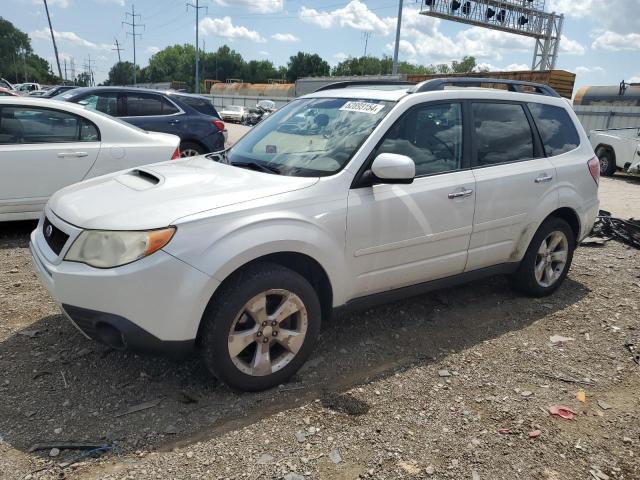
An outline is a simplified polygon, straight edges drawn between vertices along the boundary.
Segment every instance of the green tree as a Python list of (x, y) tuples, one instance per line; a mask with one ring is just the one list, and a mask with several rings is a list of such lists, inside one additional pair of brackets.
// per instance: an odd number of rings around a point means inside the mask
[(245, 82), (254, 83), (268, 83), (269, 79), (274, 79), (279, 78), (278, 71), (274, 66), (272, 62), (267, 60), (256, 61), (258, 60), (252, 60), (244, 64), (242, 77)]
[(7, 80), (18, 83), (28, 81), (32, 81), (40, 83), (50, 83), (59, 82), (61, 79), (51, 73), (50, 65), (46, 60), (33, 53), (30, 40), (27, 34), (19, 30), (10, 22), (0, 16), (0, 76), (7, 78)]
[(144, 82), (168, 82), (173, 80), (186, 82), (188, 85), (193, 86), (195, 73), (195, 48), (190, 44), (169, 46), (152, 56), (149, 61), (149, 65), (143, 69)]
[[(108, 78), (104, 83), (104, 85), (131, 85), (133, 82), (133, 71), (134, 73), (133, 63), (127, 61), (123, 62), (119, 62), (113, 65), (108, 74)], [(136, 72), (138, 81), (142, 81), (141, 76), (140, 68), (138, 67)]]
[(242, 78), (245, 82), (244, 74), (247, 72), (246, 67), (246, 63), (240, 53), (233, 50), (227, 45), (222, 45), (217, 51), (207, 53), (201, 56), (201, 65), (206, 74), (204, 78), (221, 80), (223, 82), (230, 78)]
[(461, 73), (469, 73), (475, 71), (477, 65), (475, 57), (471, 56), (466, 56), (459, 62), (454, 60), (450, 65), (446, 64), (441, 64), (436, 66), (438, 73), (448, 74)]
[(290, 57), (287, 67), (287, 80), (290, 82), (294, 82), (299, 78), (313, 76), (325, 76), (330, 74), (330, 67), (328, 63), (319, 56), (320, 55), (301, 52), (299, 52), (295, 55)]
[(82, 87), (90, 86), (92, 82), (92, 79), (90, 74), (86, 72), (80, 72), (82, 73), (78, 74), (76, 78), (74, 83), (79, 86), (84, 86)]

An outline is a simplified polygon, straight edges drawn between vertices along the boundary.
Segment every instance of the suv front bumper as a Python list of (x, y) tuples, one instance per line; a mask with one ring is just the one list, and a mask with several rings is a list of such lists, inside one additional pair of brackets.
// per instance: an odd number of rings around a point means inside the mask
[(34, 266), (42, 283), (48, 290), (64, 313), (87, 337), (115, 348), (169, 354), (173, 356), (182, 356), (193, 349), (202, 314), (218, 282), (207, 275), (161, 250), (147, 257), (124, 266), (108, 269), (99, 269), (80, 263), (63, 261), (64, 256), (77, 235), (69, 225), (49, 213), (48, 217), (57, 227), (70, 234), (69, 239), (58, 256), (52, 251), (44, 238), (42, 231), (43, 219), (31, 236), (30, 249)]

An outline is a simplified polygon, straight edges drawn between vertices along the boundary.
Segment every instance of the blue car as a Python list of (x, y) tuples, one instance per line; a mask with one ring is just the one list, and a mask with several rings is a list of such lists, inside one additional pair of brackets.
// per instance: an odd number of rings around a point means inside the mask
[(183, 157), (199, 155), (224, 149), (227, 133), (225, 126), (211, 102), (202, 96), (176, 92), (167, 92), (138, 88), (114, 87), (87, 87), (77, 88), (53, 97), (53, 99), (77, 103), (121, 119), (142, 129), (173, 134), (181, 137), (180, 150)]

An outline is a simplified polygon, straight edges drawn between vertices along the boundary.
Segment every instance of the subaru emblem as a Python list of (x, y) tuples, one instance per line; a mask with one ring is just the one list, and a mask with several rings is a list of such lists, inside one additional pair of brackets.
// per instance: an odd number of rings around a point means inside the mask
[(48, 225), (45, 230), (45, 236), (48, 238), (52, 236), (53, 230), (51, 225)]

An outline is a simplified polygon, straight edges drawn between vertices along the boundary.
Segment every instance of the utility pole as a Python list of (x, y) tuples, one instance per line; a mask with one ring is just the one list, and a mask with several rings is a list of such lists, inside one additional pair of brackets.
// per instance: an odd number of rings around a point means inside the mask
[(199, 72), (199, 10), (204, 9), (208, 11), (207, 7), (199, 7), (199, 0), (195, 0), (195, 5), (191, 3), (186, 4), (187, 12), (190, 7), (194, 8), (196, 15), (196, 38), (195, 45), (196, 49), (195, 54), (195, 93), (200, 93)]
[(403, 5), (403, 0), (399, 0), (399, 8), (397, 22), (396, 36), (395, 43), (393, 60), (392, 69), (392, 74), (395, 75), (397, 74), (398, 66), (398, 60), (399, 46), (401, 30), (402, 15)]
[(76, 78), (75, 65), (75, 61), (73, 57), (71, 57), (70, 62), (70, 66), (72, 79), (74, 83), (74, 86), (76, 83)]
[(119, 42), (117, 38), (115, 38), (115, 44), (116, 48), (113, 48), (112, 51), (117, 51), (118, 57), (118, 62), (121, 63), (121, 57), (120, 52), (125, 50), (123, 48), (119, 46)]
[[(95, 85), (92, 61), (89, 54), (87, 59), (85, 59), (85, 63), (83, 66), (85, 70), (85, 72), (88, 76), (89, 78), (89, 82), (90, 86), (94, 86)], [(95, 65), (95, 60), (93, 62)]]
[[(123, 25), (127, 25), (133, 28), (131, 32), (126, 32), (127, 36), (131, 35), (133, 39), (133, 84), (136, 85), (136, 36), (140, 36), (142, 35), (136, 32), (136, 28), (142, 27), (144, 30), (145, 26), (144, 24), (136, 23), (136, 18), (141, 18), (140, 14), (135, 14), (135, 8), (132, 3), (132, 9), (131, 13), (127, 12), (125, 14), (125, 21), (122, 22)], [(126, 21), (129, 15), (131, 18), (131, 22)]]
[(47, 0), (43, 0), (44, 2), (47, 17), (54, 49), (55, 56), (56, 58), (57, 66), (60, 78), (62, 79), (62, 73), (59, 58), (58, 51), (55, 39), (54, 33), (51, 22), (47, 3)]
[(64, 60), (64, 81), (66, 84), (67, 80), (67, 62), (65, 57)]

